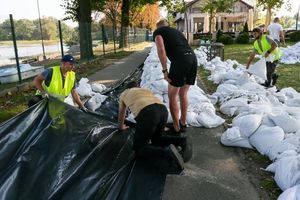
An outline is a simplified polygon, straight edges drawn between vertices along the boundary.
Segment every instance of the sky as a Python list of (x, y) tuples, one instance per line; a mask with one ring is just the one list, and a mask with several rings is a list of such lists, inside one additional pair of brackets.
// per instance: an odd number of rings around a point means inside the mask
[[(46, 16), (52, 16), (58, 19), (64, 18), (64, 9), (59, 5), (63, 4), (63, 0), (0, 0), (0, 23), (4, 20), (9, 18), (9, 14), (13, 14), (13, 19), (20, 19), (24, 18), (29, 19), (38, 19), (38, 12), (37, 1), (39, 2), (40, 12), (41, 17)], [(299, 0), (290, 0), (292, 11), (287, 11), (283, 5), (282, 9), (275, 14), (279, 17), (286, 15), (292, 16), (295, 15), (298, 9), (300, 2)], [(65, 22), (72, 27), (77, 26), (77, 24), (70, 21)], [(254, 0), (245, 0), (250, 4)]]
[[(38, 17), (38, 6), (37, 2), (39, 2), (40, 13), (41, 17), (46, 16), (51, 16), (56, 18), (57, 19), (63, 19), (64, 17), (64, 9), (59, 5), (63, 4), (63, 0), (0, 0), (0, 22), (1, 22), (6, 19), (9, 19), (9, 14), (12, 14), (14, 19), (37, 19)], [(67, 24), (74, 27), (78, 24), (71, 22), (73, 21), (67, 21)]]

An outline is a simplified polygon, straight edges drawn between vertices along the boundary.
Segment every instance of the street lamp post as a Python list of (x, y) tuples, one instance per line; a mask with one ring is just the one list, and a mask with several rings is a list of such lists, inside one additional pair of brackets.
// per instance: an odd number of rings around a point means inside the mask
[(38, 13), (39, 17), (39, 21), (41, 34), (42, 45), (43, 55), (43, 59), (46, 59), (44, 46), (43, 35), (42, 26), (40, 14), (39, 1), (40, 0), (37, 0)]

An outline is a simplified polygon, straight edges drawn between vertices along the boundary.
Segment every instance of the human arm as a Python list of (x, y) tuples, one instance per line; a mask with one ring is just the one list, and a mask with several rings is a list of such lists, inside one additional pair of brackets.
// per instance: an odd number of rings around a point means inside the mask
[(34, 81), (35, 87), (42, 93), (46, 91), (44, 90), (42, 84), (45, 79), (45, 77), (41, 74), (37, 75), (34, 79)]
[(285, 41), (284, 32), (282, 29), (280, 32), (280, 35), (279, 35), (283, 45), (285, 46), (286, 45)]
[(269, 38), (268, 37), (268, 41), (271, 43), (271, 47), (265, 54), (266, 59), (272, 52), (274, 50), (277, 48), (277, 43), (273, 40)]
[(248, 69), (255, 56), (255, 52), (253, 51), (249, 57), (247, 62), (246, 69)]
[(168, 82), (172, 81), (168, 78), (167, 63), (167, 58), (164, 44), (163, 39), (161, 35), (157, 35), (155, 38), (155, 44), (156, 42), (158, 56), (159, 58), (161, 63), (164, 76), (164, 79), (168, 81)]
[(125, 103), (121, 101), (119, 104), (119, 108), (118, 119), (118, 126), (120, 130), (124, 130), (128, 128), (129, 127), (124, 124), (126, 112), (126, 108), (127, 109), (125, 104), (123, 104)]
[(80, 108), (84, 110), (85, 112), (86, 110), (86, 109), (81, 100), (80, 97), (75, 89), (72, 89), (71, 93), (72, 97), (75, 102), (79, 107)]

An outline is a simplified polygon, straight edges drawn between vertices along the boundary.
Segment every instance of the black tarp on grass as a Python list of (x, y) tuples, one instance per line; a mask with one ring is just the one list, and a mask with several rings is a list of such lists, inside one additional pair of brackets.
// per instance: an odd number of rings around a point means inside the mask
[(100, 127), (117, 127), (116, 119), (118, 108), (117, 98), (120, 92), (124, 90), (125, 83), (140, 76), (141, 70), (137, 71), (105, 92), (109, 97), (96, 113), (85, 113), (73, 107), (60, 102), (54, 99), (44, 100), (24, 112), (0, 125), (0, 200), (31, 199), (29, 200), (42, 199), (67, 199), (71, 200), (80, 199), (137, 199), (150, 200), (161, 199), (166, 175), (162, 173), (148, 162), (141, 160), (135, 160), (132, 148), (132, 135), (134, 130), (130, 129), (126, 132), (120, 132), (116, 129), (111, 128), (101, 134), (99, 143), (93, 145), (90, 141), (91, 133)]

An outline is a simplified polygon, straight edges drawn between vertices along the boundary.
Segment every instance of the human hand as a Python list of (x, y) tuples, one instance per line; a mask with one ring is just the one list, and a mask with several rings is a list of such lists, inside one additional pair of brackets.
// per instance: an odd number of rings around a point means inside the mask
[(87, 114), (88, 110), (85, 106), (84, 107), (83, 105), (80, 109), (84, 112), (86, 112)]
[(44, 91), (40, 93), (42, 94), (41, 95), (43, 99), (45, 98), (49, 99), (49, 94)]
[(129, 126), (127, 126), (124, 124), (120, 125), (119, 126), (120, 131), (121, 130), (125, 130), (129, 128)]
[(168, 82), (169, 82), (170, 84), (171, 80), (168, 76), (168, 72), (167, 72), (165, 73), (164, 74), (164, 79)]
[(267, 51), (264, 56), (266, 58), (270, 55)]

